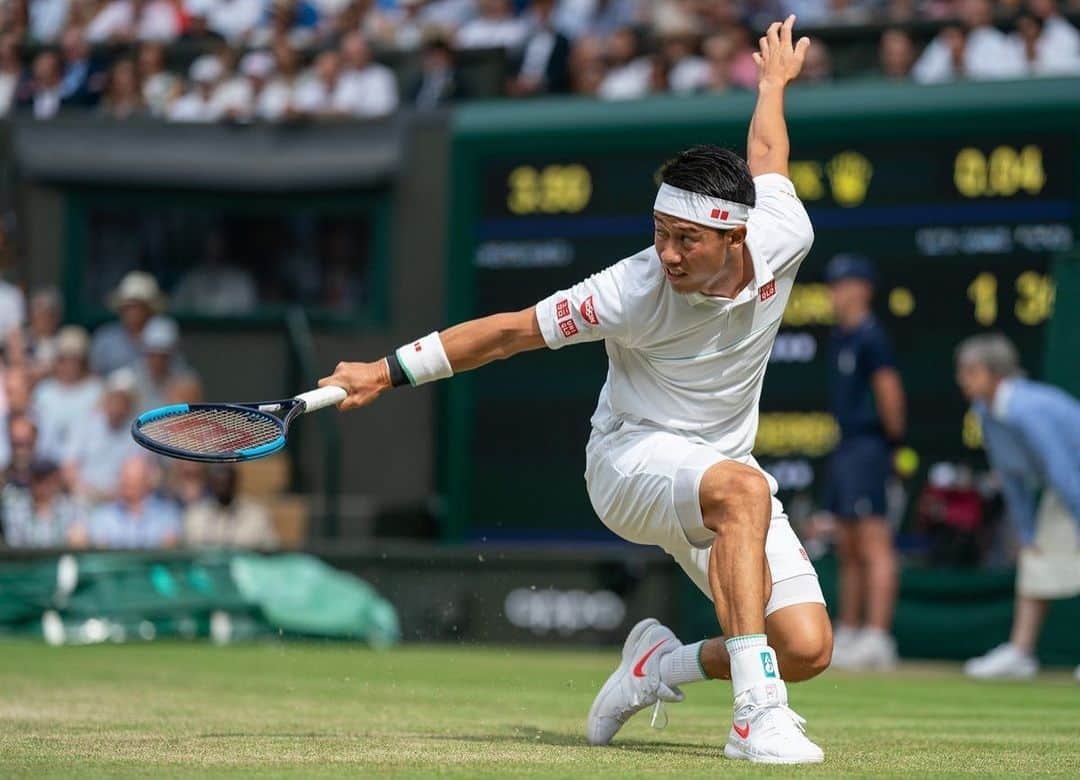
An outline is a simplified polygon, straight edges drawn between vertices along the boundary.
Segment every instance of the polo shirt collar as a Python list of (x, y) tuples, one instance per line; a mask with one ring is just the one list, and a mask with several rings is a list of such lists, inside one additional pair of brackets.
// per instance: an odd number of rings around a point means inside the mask
[(749, 252), (754, 272), (753, 279), (733, 299), (721, 296), (711, 296), (698, 292), (686, 294), (685, 298), (692, 306), (705, 305), (721, 306), (728, 305), (737, 305), (757, 297), (759, 288), (775, 279), (771, 269), (763, 260), (759, 260), (761, 253), (754, 250), (752, 243), (748, 234), (746, 245)]

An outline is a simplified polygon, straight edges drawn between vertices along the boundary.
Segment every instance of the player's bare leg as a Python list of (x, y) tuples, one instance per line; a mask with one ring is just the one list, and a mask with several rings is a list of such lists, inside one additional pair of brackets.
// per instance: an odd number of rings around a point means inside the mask
[[(788, 682), (800, 682), (813, 678), (830, 666), (833, 639), (830, 621), (825, 606), (818, 603), (802, 603), (781, 609), (766, 617), (766, 633), (769, 645), (775, 649), (782, 677)], [(730, 657), (723, 637), (718, 637), (706, 641), (702, 646), (700, 656), (703, 670), (710, 679), (730, 680)]]
[(816, 763), (823, 760), (823, 752), (805, 736), (803, 719), (787, 707), (787, 693), (776, 654), (766, 635), (765, 607), (771, 583), (765, 558), (765, 542), (771, 520), (771, 493), (768, 483), (760, 471), (730, 460), (708, 468), (699, 487), (703, 524), (715, 534), (709, 561), (709, 582), (719, 622), (729, 637), (725, 642), (735, 701), (735, 714), (725, 753), (726, 757), (764, 763)]

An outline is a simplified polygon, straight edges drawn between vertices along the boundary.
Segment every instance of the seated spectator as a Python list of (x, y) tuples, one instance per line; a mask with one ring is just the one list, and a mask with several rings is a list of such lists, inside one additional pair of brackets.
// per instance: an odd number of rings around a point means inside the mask
[(572, 38), (588, 35), (604, 37), (609, 36), (621, 29), (635, 27), (643, 23), (644, 12), (648, 4), (648, 0), (559, 0), (555, 15), (555, 26)]
[(184, 44), (201, 49), (205, 49), (225, 42), (227, 38), (211, 28), (209, 17), (214, 0), (184, 0), (184, 4), (187, 15), (187, 20), (179, 40)]
[(143, 102), (142, 94), (134, 61), (125, 58), (115, 61), (109, 73), (108, 84), (99, 107), (99, 111), (103, 117), (120, 120), (147, 115), (146, 107)]
[(53, 43), (58, 39), (68, 20), (72, 4), (70, 0), (36, 0), (29, 4), (29, 36), (31, 40), (40, 43)]
[(276, 74), (265, 86), (260, 93), (256, 105), (256, 118), (272, 121), (276, 121), (294, 116), (293, 100), (297, 87), (301, 81), (299, 57), (295, 49), (284, 40), (274, 44), (273, 53), (276, 65)]
[(201, 382), (194, 373), (188, 373), (180, 376), (170, 381), (165, 391), (165, 405), (180, 404), (191, 404), (203, 402), (205, 398)]
[(309, 0), (271, 0), (260, 24), (249, 36), (248, 43), (253, 46), (262, 47), (270, 45), (278, 41), (287, 41), (292, 45), (301, 49), (312, 47), (315, 42), (319, 20), (318, 10)]
[(59, 290), (51, 286), (36, 290), (30, 297), (29, 306), (29, 317), (24, 341), (28, 356), (32, 379), (35, 381), (51, 371), (57, 356), (57, 345), (56, 341), (63, 314), (63, 303)]
[(73, 435), (64, 450), (61, 458), (68, 484), (75, 493), (95, 501), (116, 496), (122, 465), (141, 451), (130, 435), (130, 425), (136, 411), (135, 402), (138, 390), (134, 371), (126, 368), (115, 371), (107, 378), (102, 398)]
[(509, 83), (507, 92), (512, 96), (521, 97), (543, 94), (567, 92), (569, 85), (569, 70), (570, 40), (554, 27), (553, 18), (556, 0), (535, 0), (532, 4), (532, 31), (528, 34), (514, 77)]
[(387, 67), (374, 61), (369, 44), (362, 33), (354, 32), (347, 35), (342, 42), (341, 49), (344, 69), (340, 76), (332, 97), (332, 107), (335, 113), (362, 118), (373, 118), (389, 115), (396, 110), (399, 102), (397, 81), (393, 72)]
[(233, 44), (244, 43), (263, 19), (265, 4), (262, 0), (184, 0), (189, 14), (205, 18), (209, 29)]
[[(227, 48), (220, 52), (218, 59), (222, 67), (222, 72), (211, 98), (211, 114), (220, 119), (244, 120), (251, 116), (254, 107), (255, 93), (250, 79), (238, 70), (240, 59), (239, 50)], [(256, 56), (255, 52), (248, 56)]]
[(1029, 74), (1040, 76), (1066, 76), (1080, 74), (1080, 32), (1060, 15), (1055, 0), (1029, 0), (1028, 10), (1016, 20), (1017, 31), (1013, 37), (1014, 44), (1027, 65)]
[(653, 68), (650, 58), (641, 56), (639, 37), (633, 29), (625, 28), (615, 32), (609, 39), (607, 57), (611, 67), (598, 88), (598, 96), (603, 99), (612, 100), (620, 100), (644, 97), (649, 91)]
[(31, 466), (35, 459), (37, 436), (37, 429), (31, 419), (23, 413), (10, 413), (0, 418), (5, 428), (4, 447), (0, 449), (0, 464), (3, 470), (0, 474), (0, 484), (7, 484), (25, 487), (29, 485)]
[(879, 65), (881, 74), (889, 80), (899, 82), (908, 81), (915, 58), (915, 52), (914, 45), (909, 35), (901, 29), (889, 29), (882, 34), (879, 45)]
[(730, 30), (733, 41), (734, 52), (731, 67), (731, 76), (732, 84), (739, 88), (750, 90), (756, 90), (758, 81), (758, 68), (753, 58), (754, 52), (758, 50), (749, 30), (745, 25), (738, 25)]
[(95, 331), (90, 350), (90, 367), (98, 375), (107, 375), (117, 369), (135, 364), (142, 356), (142, 332), (150, 318), (164, 308), (164, 298), (154, 277), (146, 272), (132, 271), (125, 275), (110, 298), (110, 306), (118, 314), (119, 320), (101, 326)]
[(209, 468), (208, 481), (211, 496), (194, 503), (185, 511), (183, 521), (185, 546), (192, 547), (271, 549), (277, 546), (277, 539), (266, 508), (260, 504), (237, 494), (237, 469), (230, 464), (220, 464)]
[(208, 466), (203, 463), (181, 460), (168, 460), (166, 466), (166, 491), (173, 498), (185, 509), (202, 500), (211, 496), (207, 475)]
[(62, 71), (60, 58), (56, 51), (46, 50), (39, 53), (33, 61), (31, 86), (27, 94), (20, 101), (20, 107), (31, 110), (33, 117), (40, 120), (52, 119), (59, 113), (63, 99)]
[(154, 494), (154, 470), (149, 461), (140, 455), (126, 460), (121, 468), (117, 500), (99, 505), (91, 514), (86, 537), (93, 547), (108, 549), (155, 549), (177, 546), (182, 529), (179, 509), (175, 502)]
[(71, 442), (88, 420), (97, 406), (102, 394), (101, 382), (89, 373), (87, 357), (89, 338), (87, 332), (80, 326), (66, 326), (59, 331), (56, 339), (57, 359), (53, 375), (42, 380), (32, 392), (31, 412), (39, 427), (39, 451), (45, 458), (60, 461)]
[(422, 12), (422, 21), (426, 29), (432, 29), (443, 35), (451, 35), (475, 15), (477, 0), (425, 0)]
[[(399, 51), (411, 52), (419, 50), (424, 45), (428, 26), (425, 22), (423, 13), (426, 5), (426, 0), (398, 0), (397, 7), (386, 14), (381, 14), (377, 8), (373, 8), (374, 2), (367, 3), (369, 9), (363, 18), (347, 27), (342, 26), (342, 30), (361, 30), (385, 47)], [(353, 7), (360, 7), (360, 3), (352, 3)]]
[(8, 115), (15, 101), (19, 88), (25, 80), (25, 70), (22, 63), (22, 51), (18, 40), (12, 34), (7, 34), (0, 37), (0, 117)]
[(213, 101), (213, 95), (224, 74), (220, 60), (214, 55), (207, 54), (195, 59), (189, 70), (190, 89), (171, 104), (167, 116), (170, 121), (179, 122), (212, 122), (220, 119), (221, 115)]
[(165, 393), (169, 385), (177, 379), (192, 372), (179, 352), (179, 329), (172, 319), (162, 316), (154, 316), (143, 331), (143, 358), (134, 368), (137, 392), (135, 413), (140, 414), (147, 410), (166, 405)]
[(329, 116), (335, 113), (334, 98), (340, 84), (341, 68), (340, 56), (335, 50), (320, 52), (315, 59), (311, 74), (301, 80), (297, 86), (293, 96), (293, 109), (301, 115), (313, 117)]
[(141, 86), (143, 102), (152, 116), (163, 117), (167, 114), (169, 106), (182, 94), (183, 88), (182, 80), (166, 68), (165, 47), (161, 42), (148, 42), (141, 45), (138, 52), (138, 73)]
[(230, 106), (226, 105), (226, 114), (230, 119), (244, 121), (250, 120), (255, 117), (258, 97), (273, 76), (275, 69), (274, 57), (266, 51), (254, 51), (246, 54), (241, 60), (239, 66), (240, 78), (246, 82), (246, 92), (238, 86), (235, 87), (235, 99)]
[(831, 57), (827, 47), (821, 40), (812, 40), (811, 44), (806, 53), (804, 64), (797, 81), (802, 84), (818, 84), (830, 82), (832, 78), (832, 68)]
[[(0, 275), (0, 340), (4, 340), (11, 331), (21, 329), (26, 321), (26, 307), (23, 291), (17, 286), (7, 281)], [(0, 244), (6, 244), (6, 234), (0, 231)]]
[(703, 45), (703, 49), (708, 67), (707, 78), (704, 87), (705, 91), (716, 93), (726, 91), (732, 87), (731, 74), (735, 51), (733, 38), (727, 32), (713, 35), (706, 39)]
[(461, 49), (491, 49), (500, 48), (510, 51), (519, 50), (524, 43), (528, 30), (525, 21), (515, 16), (509, 0), (477, 0), (478, 15), (463, 24), (458, 31), (456, 37), (456, 45)]
[(571, 85), (571, 89), (574, 94), (595, 97), (597, 94), (606, 74), (605, 51), (604, 42), (597, 36), (582, 36), (575, 41), (570, 54), (569, 66)]
[(86, 29), (86, 40), (93, 44), (118, 43), (129, 43), (136, 40), (173, 41), (180, 35), (182, 17), (171, 0), (108, 0), (90, 21)]
[(174, 303), (177, 310), (188, 311), (221, 316), (239, 315), (252, 311), (257, 304), (257, 290), (249, 272), (230, 263), (226, 255), (227, 243), (224, 235), (219, 231), (212, 231), (207, 236), (204, 253), (201, 261), (181, 279), (175, 290)]
[(80, 106), (92, 106), (96, 105), (106, 84), (107, 74), (103, 66), (94, 59), (81, 27), (73, 26), (64, 31), (61, 37), (61, 46), (63, 54), (63, 72), (61, 90), (61, 100), (65, 105)]
[(455, 52), (445, 40), (435, 36), (424, 45), (420, 71), (405, 90), (408, 100), (418, 109), (433, 109), (463, 98), (467, 95), (457, 72)]
[(709, 80), (709, 64), (697, 54), (698, 40), (692, 21), (687, 15), (683, 14), (671, 17), (665, 25), (659, 29), (660, 43), (660, 55), (666, 67), (671, 91), (685, 94), (704, 90)]
[(86, 522), (82, 505), (63, 491), (63, 484), (59, 467), (53, 461), (37, 460), (32, 463), (29, 470), (29, 484), (26, 488), (15, 484), (7, 484), (0, 494), (0, 516), (3, 522), (3, 541), (10, 548), (56, 548), (67, 547), (77, 541), (78, 529)]
[(977, 80), (1017, 78), (1025, 74), (1026, 66), (1021, 53), (1008, 37), (993, 26), (992, 7), (989, 0), (961, 0), (960, 11), (963, 28), (947, 27), (929, 44), (913, 67), (912, 76), (917, 83), (935, 83), (964, 78)]

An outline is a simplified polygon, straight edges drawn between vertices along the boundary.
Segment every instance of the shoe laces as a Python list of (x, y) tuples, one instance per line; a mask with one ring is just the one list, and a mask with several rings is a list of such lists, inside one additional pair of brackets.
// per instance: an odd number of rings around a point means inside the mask
[(771, 731), (783, 733), (790, 732), (793, 728), (797, 730), (800, 736), (806, 737), (806, 720), (786, 704), (775, 704), (766, 706), (753, 708), (763, 713), (758, 717), (757, 722)]

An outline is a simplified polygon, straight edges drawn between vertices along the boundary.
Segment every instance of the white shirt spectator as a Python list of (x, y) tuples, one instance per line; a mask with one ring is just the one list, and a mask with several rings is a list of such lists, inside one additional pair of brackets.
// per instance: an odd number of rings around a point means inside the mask
[(38, 454), (58, 462), (62, 460), (68, 445), (95, 412), (102, 395), (102, 384), (97, 378), (88, 377), (73, 385), (67, 385), (51, 378), (43, 379), (35, 389), (31, 398), (31, 414), (38, 426)]
[[(250, 33), (262, 20), (266, 4), (261, 0), (216, 0), (208, 4), (207, 15), (208, 27), (232, 42), (242, 38)], [(188, 0), (189, 5), (193, 0)]]
[(15, 90), (18, 85), (20, 75), (16, 72), (6, 71), (0, 71), (0, 116), (7, 116), (10, 112), (13, 101)]
[(1042, 32), (1036, 44), (1036, 60), (1033, 67), (1033, 74), (1042, 76), (1063, 75), (1080, 75), (1080, 31), (1061, 16), (1054, 16), (1044, 21)]
[(128, 29), (133, 25), (133, 8), (130, 0), (111, 0), (92, 18), (85, 30), (85, 39), (92, 44), (106, 43)]
[(422, 18), (424, 24), (433, 27), (452, 30), (456, 29), (463, 24), (475, 14), (475, 0), (433, 0), (423, 9)]
[(601, 83), (598, 90), (598, 97), (607, 100), (624, 100), (640, 98), (648, 94), (652, 71), (652, 64), (648, 58), (639, 58), (627, 64), (613, 69), (606, 74)]
[(278, 541), (265, 506), (242, 496), (236, 496), (228, 506), (222, 506), (216, 499), (208, 497), (196, 502), (185, 511), (183, 516), (184, 542), (187, 547), (207, 548), (274, 549)]
[(42, 120), (51, 119), (55, 117), (59, 111), (61, 104), (61, 87), (57, 86), (56, 88), (39, 90), (34, 94), (33, 101), (33, 115), (35, 119)]
[(967, 32), (963, 56), (964, 73), (957, 73), (953, 64), (952, 54), (947, 43), (939, 35), (931, 42), (912, 68), (912, 79), (919, 83), (937, 83), (966, 77), (973, 80), (985, 80), (1019, 78), (1026, 74), (1027, 67), (1022, 54), (1005, 34), (987, 25)]
[(29, 4), (29, 33), (32, 40), (40, 42), (52, 42), (57, 40), (68, 18), (71, 4), (70, 0), (35, 0)]
[(462, 49), (478, 49), (501, 48), (512, 50), (518, 49), (523, 45), (528, 32), (527, 22), (521, 18), (511, 17), (496, 19), (477, 17), (465, 23), (459, 30), (456, 37), (457, 46)]
[(154, 0), (145, 6), (139, 19), (136, 34), (138, 39), (144, 41), (162, 41), (166, 42), (175, 40), (181, 32), (181, 20), (175, 6), (168, 0)]
[(371, 63), (362, 69), (346, 71), (340, 78), (332, 97), (332, 104), (335, 111), (358, 117), (367, 118), (379, 117), (391, 114), (397, 109), (399, 100), (396, 77), (391, 69), (378, 63)]
[(271, 121), (276, 121), (282, 118), (292, 106), (295, 87), (291, 81), (282, 77), (270, 81), (259, 94), (256, 105), (256, 114), (259, 118)]
[(96, 409), (71, 438), (64, 450), (60, 459), (65, 466), (74, 469), (80, 488), (87, 489), (94, 495), (110, 496), (115, 494), (122, 465), (127, 459), (141, 454), (141, 450), (132, 438), (127, 424), (115, 429), (109, 425), (105, 414)]
[(330, 112), (332, 108), (332, 94), (323, 81), (314, 77), (302, 78), (295, 87), (290, 98), (292, 109), (307, 114), (318, 115)]
[(14, 285), (0, 278), (0, 339), (4, 338), (11, 330), (22, 328), (26, 318), (25, 301), (22, 291)]
[(167, 113), (167, 117), (170, 121), (179, 122), (213, 122), (220, 118), (211, 100), (197, 88), (188, 92), (173, 102)]
[(707, 60), (696, 56), (683, 58), (673, 66), (668, 75), (669, 86), (672, 91), (678, 93), (688, 93), (702, 91), (708, 87), (710, 80), (710, 66)]
[(180, 82), (178, 77), (171, 72), (163, 71), (155, 74), (144, 80), (142, 88), (143, 99), (152, 115), (160, 117), (166, 115), (177, 87)]
[(215, 89), (210, 100), (211, 112), (220, 117), (247, 118), (254, 112), (255, 95), (250, 80), (243, 76), (235, 76), (218, 85)]

